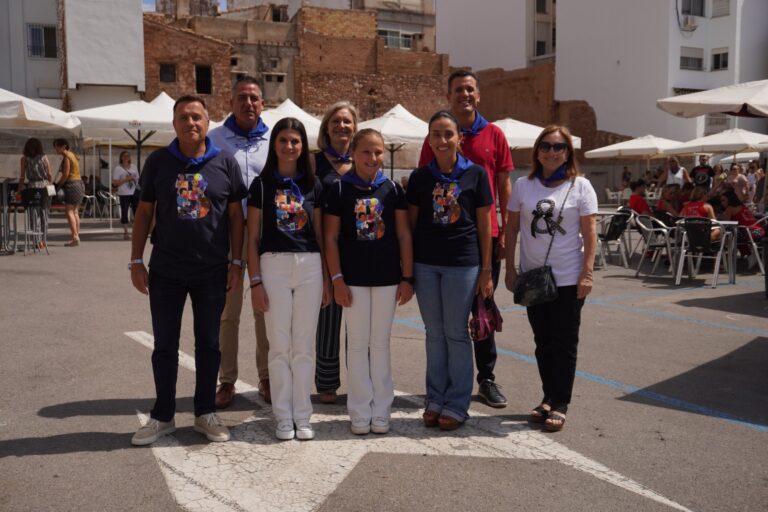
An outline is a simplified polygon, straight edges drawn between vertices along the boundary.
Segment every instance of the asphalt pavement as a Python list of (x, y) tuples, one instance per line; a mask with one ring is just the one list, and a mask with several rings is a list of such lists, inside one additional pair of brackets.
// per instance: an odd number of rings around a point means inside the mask
[(540, 384), (534, 360), (532, 334), (523, 309), (513, 305), (511, 294), (500, 288), (496, 298), (505, 318), (503, 332), (497, 335), (499, 354), (495, 375), (510, 403), (505, 409), (492, 409), (475, 399), (468, 424), (452, 434), (425, 429), (419, 421), (424, 391), (424, 333), (415, 299), (397, 310), (391, 341), (396, 397), (390, 434), (357, 436), (350, 434), (342, 396), (337, 406), (315, 403), (315, 441), (276, 442), (269, 407), (258, 398), (252, 316), (247, 310), (242, 317), (239, 394), (233, 406), (220, 414), (232, 428), (232, 442), (211, 444), (192, 430), (193, 356), (191, 309), (185, 310), (178, 381), (177, 432), (150, 447), (131, 447), (130, 438), (151, 406), (154, 394), (150, 363), (151, 329), (148, 300), (131, 287), (127, 267), (130, 248), (118, 230), (109, 233), (100, 222), (85, 220), (81, 247), (67, 248), (63, 218), (55, 216), (49, 255), (0, 255), (0, 389), (0, 511), (246, 510), (263, 511), (558, 510), (765, 510), (768, 497), (768, 311), (763, 276), (740, 265), (735, 286), (722, 275), (717, 289), (710, 289), (711, 273), (675, 286), (669, 274), (640, 279), (614, 261), (595, 273), (595, 289), (583, 311), (577, 380), (564, 431), (548, 434), (526, 423), (527, 414), (540, 398)]

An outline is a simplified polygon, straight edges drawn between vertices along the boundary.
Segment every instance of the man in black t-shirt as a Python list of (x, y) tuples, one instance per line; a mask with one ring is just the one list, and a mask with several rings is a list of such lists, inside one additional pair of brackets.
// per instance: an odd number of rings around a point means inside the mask
[[(230, 437), (229, 431), (215, 413), (214, 401), (220, 358), (219, 344), (219, 323), (228, 289), (241, 286), (240, 268), (228, 262), (230, 244), (233, 254), (241, 254), (243, 239), (243, 217), (241, 201), (247, 193), (236, 161), (219, 150), (207, 136), (209, 119), (203, 99), (193, 96), (184, 96), (175, 103), (173, 124), (177, 137), (169, 146), (150, 155), (145, 162), (141, 179), (141, 199), (135, 216), (130, 267), (132, 286), (149, 297), (154, 335), (152, 362), (157, 398), (147, 423), (136, 432), (131, 441), (133, 445), (147, 445), (174, 431), (175, 399), (180, 329), (187, 294), (191, 298), (194, 321), (196, 378), (194, 401), (194, 430), (203, 434), (211, 441), (227, 441)], [(152, 253), (148, 273), (142, 258), (153, 215), (156, 219), (152, 235)]]
[(705, 187), (708, 192), (711, 187), (714, 176), (714, 172), (712, 167), (708, 164), (709, 156), (702, 154), (699, 158), (699, 164), (692, 169), (690, 173), (691, 178), (695, 186), (700, 186)]

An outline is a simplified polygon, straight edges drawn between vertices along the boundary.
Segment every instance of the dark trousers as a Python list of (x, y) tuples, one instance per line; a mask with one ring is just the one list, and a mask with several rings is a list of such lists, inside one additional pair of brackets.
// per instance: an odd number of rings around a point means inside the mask
[(332, 299), (328, 306), (320, 309), (316, 338), (316, 358), (315, 381), (316, 388), (319, 393), (336, 391), (340, 386), (340, 333), (343, 308)]
[[(493, 372), (497, 358), (497, 353), (495, 339), (495, 332), (491, 332), (491, 335), (486, 339), (478, 343), (474, 343), (474, 350), (477, 373), (476, 377), (478, 384), (485, 380), (495, 381), (495, 376)], [(498, 258), (498, 249), (497, 238), (492, 238), (492, 278), (494, 291), (497, 288), (500, 276), (501, 262)], [(503, 237), (503, 234), (498, 235)]]
[(152, 364), (157, 398), (151, 413), (152, 418), (165, 422), (169, 421), (174, 417), (180, 331), (183, 311), (187, 296), (190, 296), (192, 304), (195, 346), (196, 379), (194, 399), (194, 416), (215, 412), (216, 381), (220, 362), (220, 353), (218, 344), (220, 319), (226, 299), (226, 267), (194, 280), (183, 280), (168, 278), (150, 271), (149, 278), (149, 295), (155, 346), (152, 355)]
[(527, 308), (527, 315), (534, 334), (535, 352), (544, 394), (543, 402), (550, 404), (554, 410), (565, 412), (571, 399), (576, 367), (581, 311), (585, 300), (576, 298), (577, 285), (558, 287), (558, 298), (554, 301)]
[(130, 207), (135, 217), (135, 215), (139, 200), (139, 194), (137, 190), (135, 194), (129, 195), (119, 195), (121, 216), (120, 222), (124, 225), (129, 223), (128, 218), (128, 210)]

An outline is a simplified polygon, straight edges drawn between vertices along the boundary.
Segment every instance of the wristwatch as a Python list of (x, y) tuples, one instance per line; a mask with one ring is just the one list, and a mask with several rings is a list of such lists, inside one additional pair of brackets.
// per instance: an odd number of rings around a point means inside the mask
[(141, 258), (138, 259), (130, 260), (127, 266), (130, 271), (132, 267), (132, 265), (137, 264), (144, 264), (144, 260)]
[(240, 259), (233, 259), (232, 261), (231, 259), (231, 264), (236, 265), (242, 268), (243, 268), (243, 261)]

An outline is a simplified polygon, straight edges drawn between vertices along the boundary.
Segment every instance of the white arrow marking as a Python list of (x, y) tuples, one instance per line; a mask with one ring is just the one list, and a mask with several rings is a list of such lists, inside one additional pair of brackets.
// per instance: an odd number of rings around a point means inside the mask
[[(177, 503), (187, 511), (312, 511), (322, 504), (367, 452), (385, 453), (464, 456), (557, 461), (618, 487), (678, 510), (691, 512), (687, 508), (662, 496), (639, 483), (554, 441), (551, 437), (531, 429), (526, 422), (515, 422), (473, 411), (472, 416), (460, 430), (449, 433), (424, 428), (421, 419), (422, 400), (397, 392), (398, 397), (415, 405), (413, 409), (393, 410), (390, 434), (383, 436), (369, 435), (361, 438), (350, 433), (344, 405), (322, 407), (331, 414), (314, 413), (312, 419), (317, 439), (308, 442), (275, 440), (270, 407), (261, 400), (256, 388), (239, 380), (238, 387), (244, 397), (258, 405), (257, 413), (231, 429), (232, 439), (229, 443), (213, 443), (191, 447), (182, 446), (174, 436), (165, 436), (151, 446)], [(152, 335), (142, 331), (125, 332), (130, 338), (151, 349), (154, 341)], [(195, 371), (194, 359), (180, 350), (179, 365)], [(137, 411), (143, 424), (147, 417)]]

